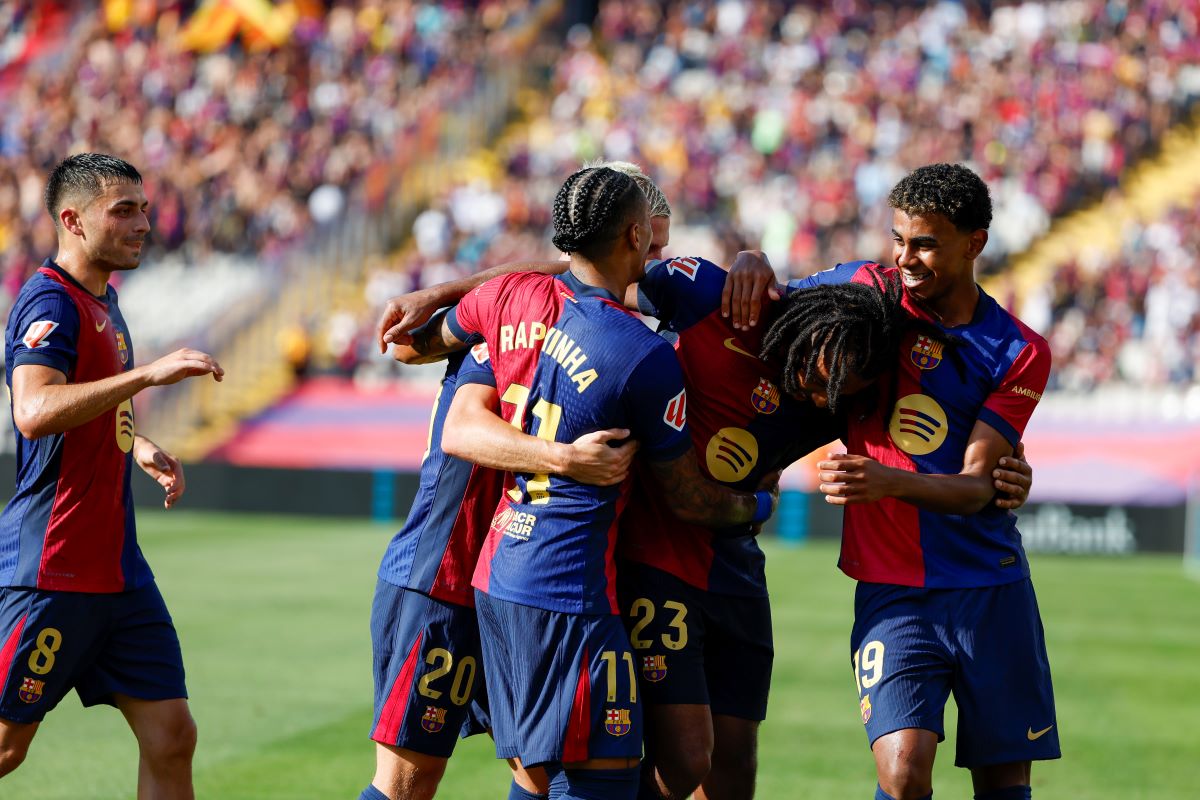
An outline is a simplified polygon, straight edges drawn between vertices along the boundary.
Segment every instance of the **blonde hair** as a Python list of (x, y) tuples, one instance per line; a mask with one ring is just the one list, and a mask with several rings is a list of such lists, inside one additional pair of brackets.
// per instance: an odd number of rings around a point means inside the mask
[(621, 161), (609, 161), (597, 160), (583, 164), (584, 168), (605, 167), (624, 174), (632, 178), (646, 196), (650, 209), (650, 216), (670, 217), (672, 212), (670, 205), (661, 189), (646, 175), (639, 165), (631, 162)]

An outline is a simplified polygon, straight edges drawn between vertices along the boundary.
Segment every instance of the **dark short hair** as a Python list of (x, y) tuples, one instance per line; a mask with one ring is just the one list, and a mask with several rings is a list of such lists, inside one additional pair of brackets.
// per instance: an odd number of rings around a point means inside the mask
[(888, 202), (890, 206), (911, 215), (942, 214), (960, 231), (967, 232), (988, 228), (992, 218), (992, 204), (987, 186), (977, 174), (965, 166), (955, 164), (939, 163), (919, 167), (902, 179), (890, 192)]
[(607, 167), (593, 167), (580, 170), (571, 175), (557, 193), (553, 206), (554, 246), (566, 253), (579, 253), (590, 258), (602, 252), (602, 247), (616, 239), (630, 219), (648, 201), (635, 180), (628, 175)]
[(67, 157), (57, 164), (49, 175), (45, 192), (46, 207), (55, 224), (59, 225), (58, 214), (68, 196), (94, 198), (103, 192), (106, 185), (117, 182), (142, 183), (142, 176), (130, 163), (110, 155), (97, 153), (82, 153)]

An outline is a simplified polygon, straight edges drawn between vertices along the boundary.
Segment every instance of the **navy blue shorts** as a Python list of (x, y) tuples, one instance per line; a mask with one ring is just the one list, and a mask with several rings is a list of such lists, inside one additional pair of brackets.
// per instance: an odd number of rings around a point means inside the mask
[(146, 700), (187, 698), (180, 644), (173, 623), (155, 583), (128, 592), (107, 594), (50, 591), (21, 587), (0, 587), (0, 713), (0, 718), (20, 723), (40, 722), (74, 687), (84, 706), (114, 703), (115, 693)]
[(968, 768), (1061, 757), (1053, 694), (1043, 629), (1030, 579), (998, 586), (952, 590), (858, 583), (855, 600), (855, 621), (851, 637), (851, 658), (859, 691), (861, 715), (871, 744), (883, 735), (906, 727), (931, 730), (944, 740), (943, 710), (949, 694), (953, 692), (959, 713), (956, 766)]
[(766, 716), (773, 660), (773, 641), (769, 598), (728, 595), (703, 591), (661, 570), (634, 562), (622, 562), (618, 569), (618, 598), (632, 645), (637, 655), (646, 704), (709, 704), (713, 713), (761, 722)]
[(619, 616), (581, 615), (549, 611), (495, 599), (477, 590), (476, 595), (497, 755), (501, 758), (519, 757), (525, 767), (546, 763), (574, 763), (593, 758), (640, 758), (642, 753), (642, 711), (635, 672), (635, 658)]
[(374, 720), (370, 738), (379, 743), (396, 746), (434, 757), (449, 758), (459, 737), (487, 730), (490, 726), (487, 714), (478, 626), (474, 609), (439, 600), (379, 579), (374, 598), (371, 619), (374, 673)]

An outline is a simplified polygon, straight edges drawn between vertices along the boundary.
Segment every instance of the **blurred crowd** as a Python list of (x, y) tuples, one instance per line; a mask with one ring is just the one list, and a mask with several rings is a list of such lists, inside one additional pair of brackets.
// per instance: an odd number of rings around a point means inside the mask
[(1087, 392), (1105, 384), (1118, 382), (1136, 386), (1171, 384), (1184, 386), (1200, 382), (1200, 207), (1193, 203), (1149, 224), (1130, 224), (1123, 232), (1120, 252), (1108, 256), (1082, 250), (1078, 258), (1059, 267), (1050, 285), (1028, 298), (1023, 311), (1024, 320), (1046, 333), (1054, 356), (1051, 388)]
[[(70, 152), (97, 150), (120, 155), (142, 170), (152, 202), (152, 232), (146, 260), (184, 249), (194, 261), (208, 250), (270, 258), (315, 228), (334, 222), (360, 191), (371, 165), (415, 156), (440, 110), (450, 108), (474, 87), (485, 68), (492, 35), (518, 22), (533, 4), (525, 0), (419, 2), (412, 0), (346, 0), (289, 4), (317, 12), (297, 17), (283, 46), (263, 49), (238, 37), (211, 52), (198, 52), (187, 43), (189, 18), (199, 4), (182, 0), (132, 3), (140, 11), (116, 23), (104, 13), (111, 4), (76, 3), (68, 25), (29, 58), (18, 81), (0, 82), (0, 285), (9, 299), (32, 269), (54, 251), (54, 233), (41, 201), (45, 176), (54, 163)], [(11, 26), (0, 44), (0, 69), (6, 53), (28, 48), (39, 11), (62, 10), (63, 3), (5, 3), (0, 18)]]

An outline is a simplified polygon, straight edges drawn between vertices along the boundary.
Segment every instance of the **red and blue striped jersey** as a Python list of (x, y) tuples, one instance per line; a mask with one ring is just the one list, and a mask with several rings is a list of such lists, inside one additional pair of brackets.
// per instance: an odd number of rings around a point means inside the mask
[[(28, 440), (17, 431), (17, 490), (0, 515), (0, 585), (90, 593), (113, 593), (136, 589), (154, 579), (137, 543), (130, 480), (135, 431), (132, 403), (128, 400), (69, 431)], [(132, 343), (112, 286), (103, 298), (94, 296), (49, 259), (21, 288), (6, 326), (6, 381), (11, 391), (13, 370), (22, 365), (42, 365), (61, 371), (71, 383), (89, 383), (114, 376), (134, 366)]]
[[(680, 258), (653, 264), (639, 285), (639, 303), (644, 314), (659, 318), (663, 335), (673, 341), (688, 391), (692, 443), (705, 476), (742, 491), (754, 492), (765, 474), (782, 468), (841, 435), (842, 421), (830, 413), (781, 392), (779, 367), (757, 358), (774, 309), (768, 312), (762, 323), (749, 331), (737, 331), (720, 312), (722, 290), (727, 273), (718, 266), (700, 258)], [(767, 596), (764, 555), (747, 524), (740, 533), (726, 529), (718, 535), (711, 529), (678, 520), (647, 475), (640, 470), (621, 524), (620, 557), (658, 568), (702, 590), (742, 596)]]
[[(942, 330), (961, 343), (951, 354), (928, 336), (913, 332), (901, 344), (899, 365), (893, 377), (881, 377), (881, 386), (893, 386), (891, 403), (877, 404), (863, 416), (851, 413), (846, 442), (848, 452), (872, 458), (887, 466), (927, 474), (956, 474), (961, 471), (968, 440), (977, 421), (985, 422), (1014, 445), (1019, 441), (1047, 383), (1052, 360), (1047, 342), (981, 290), (973, 319), (967, 324)], [(970, 588), (1004, 584), (1028, 577), (1030, 571), (1014, 515), (991, 504), (971, 516), (932, 513), (891, 497), (878, 502), (845, 506), (840, 567), (848, 575), (860, 581), (932, 588)], [(868, 262), (852, 262), (789, 284), (790, 288), (851, 281), (871, 283), (873, 273), (894, 277), (899, 270)], [(905, 299), (910, 312), (935, 325), (933, 319)]]
[[(585, 434), (607, 428), (628, 428), (640, 444), (640, 457), (668, 461), (684, 453), (689, 444), (682, 374), (672, 349), (606, 291), (583, 283), (570, 273), (557, 277), (519, 272), (489, 281), (462, 300), (446, 317), (453, 333), (466, 341), (487, 340), (504, 415), (533, 436), (568, 443)], [(605, 487), (585, 485), (560, 475), (517, 473), (515, 489), (504, 496), (498, 506), (474, 578), (474, 586), (496, 598), (553, 611), (586, 614), (617, 614), (614, 558), (618, 517), (625, 503), (628, 485)]]
[(445, 418), (457, 387), (472, 383), (495, 386), (486, 344), (480, 343), (466, 352), (451, 355), (433, 407), (426, 452), (421, 463), (418, 491), (403, 526), (387, 546), (378, 574), (380, 578), (395, 585), (418, 591), (443, 601), (474, 608), (474, 593), (470, 582), (498, 500), (502, 493), (506, 473), (478, 466), (444, 453), (441, 446)]

